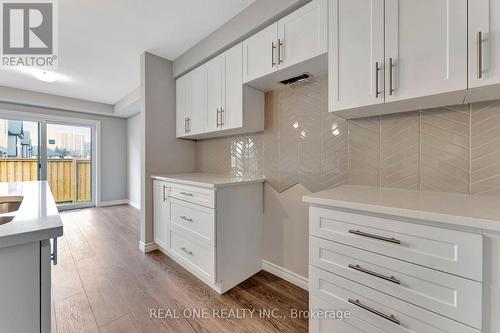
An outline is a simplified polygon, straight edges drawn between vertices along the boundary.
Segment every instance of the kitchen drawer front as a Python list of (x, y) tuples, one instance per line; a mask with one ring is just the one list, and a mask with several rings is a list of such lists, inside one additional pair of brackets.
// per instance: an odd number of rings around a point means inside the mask
[(433, 227), (419, 224), (406, 222), (368, 215), (358, 214), (337, 210), (314, 207), (310, 207), (310, 235), (326, 239), (413, 263), (465, 277), (478, 281), (482, 281), (483, 243), (482, 235)]
[(179, 259), (188, 266), (191, 271), (196, 275), (198, 275), (205, 280), (213, 283), (215, 279), (214, 269), (215, 265), (215, 252), (213, 247), (204, 246), (189, 237), (187, 234), (171, 229), (170, 232), (170, 251)]
[(377, 290), (396, 297), (400, 299), (461, 322), (467, 325), (480, 329), (482, 321), (482, 284), (478, 282), (459, 277), (377, 254), (337, 243), (311, 236), (309, 242), (310, 246), (309, 257), (310, 264)]
[[(349, 317), (342, 319), (329, 318), (323, 314), (318, 314), (309, 318), (309, 333), (379, 333), (385, 333), (390, 331), (377, 327), (359, 317), (348, 308), (348, 304), (344, 302), (335, 302), (330, 304), (317, 297), (311, 296), (310, 299), (310, 307), (311, 311), (316, 311), (326, 313), (329, 311), (349, 311)], [(386, 326), (386, 323), (382, 323), (382, 326)]]
[(210, 208), (215, 208), (215, 192), (214, 190), (197, 187), (170, 183), (170, 189), (168, 195), (169, 197), (178, 199), (204, 206)]
[(179, 200), (171, 198), (170, 201), (170, 213), (171, 211), (170, 219), (172, 224), (189, 232), (201, 242), (214, 246), (215, 242), (214, 238), (215, 232), (215, 213), (213, 209)]
[(480, 331), (450, 319), (370, 288), (347, 279), (312, 266), (309, 268), (309, 292), (312, 297), (318, 297), (328, 303), (336, 303), (340, 302), (344, 305), (340, 308), (350, 310), (353, 316), (382, 329), (392, 333), (406, 332), (423, 333), (445, 332), (454, 333), (479, 333)]

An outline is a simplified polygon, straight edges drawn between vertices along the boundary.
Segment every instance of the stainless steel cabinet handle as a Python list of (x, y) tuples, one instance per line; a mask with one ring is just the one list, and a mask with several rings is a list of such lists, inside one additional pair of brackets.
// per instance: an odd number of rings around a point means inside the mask
[(193, 252), (184, 247), (183, 247), (179, 249), (191, 256), (193, 255)]
[(51, 259), (54, 265), (57, 265), (58, 259), (58, 253), (57, 238), (53, 238), (52, 241), (52, 248)]
[(188, 218), (185, 216), (180, 216), (180, 219), (184, 220), (188, 222), (193, 222), (193, 219), (192, 218)]
[(371, 238), (383, 241), (397, 244), (401, 244), (401, 241), (397, 239), (392, 237), (388, 237), (372, 234), (364, 232), (359, 230), (349, 229), (348, 232), (354, 234), (365, 237), (370, 238)]
[(193, 196), (193, 194), (192, 193), (184, 192), (178, 192), (182, 195), (189, 196)]
[(481, 31), (480, 30), (477, 34), (477, 78), (480, 79), (482, 78), (482, 60), (483, 56), (482, 45), (483, 40)]
[(361, 303), (358, 299), (350, 299), (349, 297), (348, 302), (357, 306), (363, 309), (381, 317), (394, 323), (401, 326), (401, 322), (393, 315), (392, 314), (388, 315), (384, 313), (374, 309), (366, 305)]
[(167, 187), (164, 185), (163, 186), (163, 202), (167, 201), (166, 200), (166, 193), (165, 192)]
[(377, 99), (381, 93), (380, 94), (379, 87), (379, 72), (381, 69), (380, 65), (379, 67), (379, 62), (375, 62), (375, 95)]
[(219, 127), (219, 108), (217, 108), (216, 119), (216, 127)]
[(185, 133), (187, 133), (187, 117), (185, 117)]
[(362, 267), (359, 265), (348, 264), (348, 267), (352, 269), (356, 270), (360, 272), (374, 276), (388, 281), (397, 284), (401, 284), (401, 283), (398, 279), (393, 276), (388, 276), (378, 273), (372, 271)]
[(190, 134), (191, 130), (191, 118), (189, 117), (187, 118), (188, 124), (188, 131)]
[(394, 66), (393, 62), (393, 58), (389, 58), (389, 95), (392, 95), (394, 91), (393, 86), (393, 70)]
[(272, 42), (272, 54), (271, 52), (272, 58), (272, 66), (273, 68), (276, 64), (276, 60), (275, 55), (276, 47), (274, 42)]
[(224, 118), (225, 111), (222, 106), (220, 109), (220, 126), (223, 127), (224, 125), (224, 121), (223, 117)]
[(279, 64), (283, 63), (283, 57), (282, 59), (283, 53), (283, 43), (281, 39), (278, 39), (278, 62)]

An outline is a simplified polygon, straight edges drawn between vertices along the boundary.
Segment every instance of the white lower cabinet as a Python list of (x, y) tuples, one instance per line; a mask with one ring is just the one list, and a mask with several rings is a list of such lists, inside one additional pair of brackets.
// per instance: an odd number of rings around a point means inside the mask
[[(487, 304), (483, 298), (483, 235), (479, 233), (441, 228), (431, 221), (403, 221), (395, 217), (382, 217), (380, 214), (314, 206), (310, 207), (309, 268), (309, 285), (311, 314), (324, 313), (318, 310), (347, 310), (351, 317), (342, 319), (321, 316), (310, 318), (310, 333), (331, 332), (417, 332), (422, 333), (445, 332), (495, 332), (483, 329), (483, 304)], [(495, 325), (494, 319), (489, 325)]]
[[(155, 198), (154, 202), (155, 220), (155, 241), (161, 250), (197, 277), (219, 293), (223, 293), (250, 277), (262, 269), (262, 252), (263, 187), (261, 183), (242, 184), (220, 187), (206, 188), (206, 184), (192, 185), (155, 180)], [(167, 240), (162, 239), (167, 234)]]

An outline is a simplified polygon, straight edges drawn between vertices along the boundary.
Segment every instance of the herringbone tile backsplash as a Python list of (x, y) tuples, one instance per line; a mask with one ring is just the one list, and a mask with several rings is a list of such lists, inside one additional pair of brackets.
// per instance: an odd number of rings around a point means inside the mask
[(327, 77), (322, 77), (295, 88), (285, 88), (266, 93), (265, 129), (262, 133), (201, 141), (197, 142), (197, 169), (202, 172), (227, 173), (242, 177), (264, 175), (271, 186), (280, 193), (299, 183), (313, 192), (347, 183), (352, 184), (500, 196), (500, 101), (478, 103), (359, 119), (347, 121), (327, 112)]

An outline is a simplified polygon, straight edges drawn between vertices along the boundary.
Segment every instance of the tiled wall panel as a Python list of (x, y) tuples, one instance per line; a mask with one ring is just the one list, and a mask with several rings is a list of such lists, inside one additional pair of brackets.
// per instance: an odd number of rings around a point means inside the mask
[(348, 183), (352, 184), (500, 196), (500, 101), (454, 106), (346, 121), (327, 111), (327, 77), (322, 77), (295, 88), (285, 88), (266, 93), (265, 128), (264, 133), (201, 141), (197, 142), (197, 166), (199, 171), (208, 172), (227, 173), (243, 177), (263, 175), (275, 190), (282, 192), (299, 183), (312, 192)]

